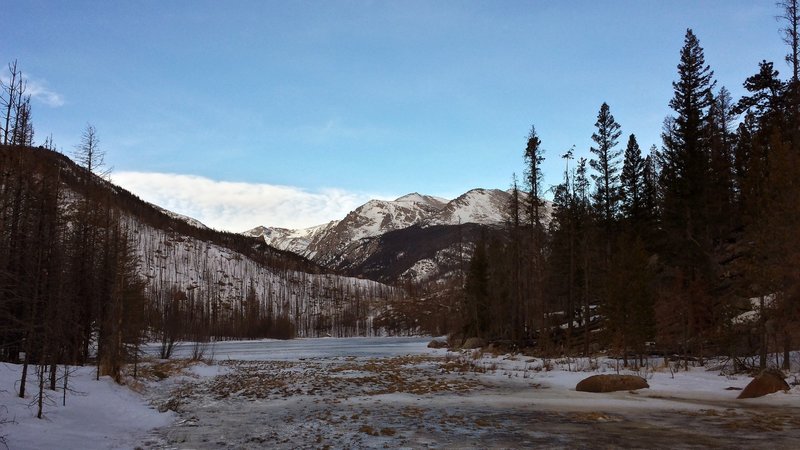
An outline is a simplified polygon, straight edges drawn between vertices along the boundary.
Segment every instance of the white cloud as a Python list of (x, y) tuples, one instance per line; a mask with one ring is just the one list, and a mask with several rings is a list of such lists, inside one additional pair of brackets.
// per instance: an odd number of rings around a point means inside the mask
[(192, 217), (213, 228), (236, 232), (242, 232), (260, 225), (290, 228), (303, 228), (342, 218), (349, 212), (375, 196), (350, 192), (339, 189), (324, 189), (317, 192), (310, 192), (296, 187), (264, 184), (218, 181), (199, 176), (165, 173), (119, 172), (112, 174), (113, 181), (143, 199), (174, 212)]
[(59, 107), (64, 105), (64, 100), (62, 95), (49, 89), (45, 83), (40, 81), (28, 80), (26, 90), (25, 92), (35, 99), (46, 105), (54, 108)]
[[(62, 95), (50, 89), (44, 81), (35, 80), (25, 77), (23, 72), (23, 77), (25, 88), (24, 95), (30, 95), (32, 99), (36, 100), (50, 107), (56, 108), (64, 105), (65, 101)], [(0, 76), (0, 82), (7, 86), (10, 82), (10, 79), (8, 75), (4, 74)]]

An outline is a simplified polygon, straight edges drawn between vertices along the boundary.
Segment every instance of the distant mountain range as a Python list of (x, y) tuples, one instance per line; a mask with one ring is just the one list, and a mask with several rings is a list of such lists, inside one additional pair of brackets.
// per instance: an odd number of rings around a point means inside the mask
[(385, 282), (414, 281), (427, 281), (448, 276), (456, 266), (461, 266), (470, 256), (475, 243), (482, 232), (501, 226), (505, 222), (504, 210), (510, 199), (509, 192), (496, 189), (473, 189), (452, 200), (412, 193), (392, 201), (371, 200), (347, 214), (344, 218), (321, 225), (299, 230), (261, 226), (251, 229), (243, 234), (261, 238), (270, 246), (301, 255), (322, 266), (353, 276), (360, 276)]

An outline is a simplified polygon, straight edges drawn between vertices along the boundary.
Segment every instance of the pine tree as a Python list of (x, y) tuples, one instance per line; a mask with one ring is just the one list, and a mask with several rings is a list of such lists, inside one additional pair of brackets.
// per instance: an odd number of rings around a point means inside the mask
[(510, 264), (510, 306), (511, 340), (520, 341), (524, 334), (524, 326), (523, 307), (524, 299), (522, 282), (523, 278), (523, 268), (521, 263), (523, 243), (522, 201), (516, 174), (512, 174), (511, 194), (507, 207), (509, 240), (508, 245)]
[(674, 96), (669, 104), (676, 116), (667, 118), (663, 134), (664, 148), (661, 154), (662, 222), (673, 250), (672, 254), (679, 264), (689, 266), (692, 278), (701, 266), (707, 265), (710, 248), (707, 211), (708, 179), (710, 152), (708, 138), (708, 116), (714, 84), (712, 71), (705, 63), (703, 50), (690, 28), (686, 34), (684, 46), (681, 51), (678, 69), (679, 80), (673, 83)]
[[(677, 319), (661, 315), (662, 336), (681, 346), (685, 353), (690, 351), (689, 345), (699, 345), (714, 328), (714, 308), (709, 293), (715, 281), (712, 253), (713, 249), (709, 216), (710, 122), (708, 113), (712, 103), (713, 73), (705, 61), (703, 50), (690, 28), (686, 34), (678, 66), (678, 81), (673, 82), (674, 95), (669, 104), (676, 114), (666, 119), (662, 136), (664, 144), (660, 157), (661, 228), (664, 232), (661, 252), (672, 276), (672, 299), (662, 295), (660, 310), (673, 312)], [(686, 309), (669, 307), (664, 303), (675, 299), (693, 299), (680, 304)], [(677, 324), (667, 337), (663, 334), (668, 323)]]
[(466, 281), (466, 294), (465, 298), (467, 303), (465, 309), (467, 315), (465, 322), (467, 325), (465, 330), (467, 337), (478, 337), (485, 338), (490, 324), (489, 311), (489, 265), (487, 255), (485, 240), (482, 238), (478, 243), (470, 263)]
[(530, 230), (528, 256), (528, 282), (526, 288), (524, 310), (525, 328), (528, 332), (532, 332), (537, 322), (540, 328), (544, 326), (545, 318), (543, 286), (544, 281), (545, 247), (545, 233), (543, 222), (545, 212), (542, 188), (541, 189), (542, 171), (541, 165), (545, 161), (541, 142), (533, 125), (530, 130), (524, 155), (526, 183), (528, 188), (527, 209)]
[(739, 224), (734, 223), (735, 214), (733, 214), (734, 202), (734, 192), (733, 157), (735, 142), (735, 137), (731, 129), (735, 120), (734, 106), (729, 91), (723, 86), (713, 98), (709, 110), (709, 146), (710, 150), (708, 206), (712, 242), (718, 243), (727, 238), (729, 233)]
[(530, 225), (535, 229), (541, 229), (544, 211), (543, 208), (544, 204), (541, 185), (543, 175), (541, 166), (544, 160), (544, 153), (541, 147), (541, 142), (534, 126), (531, 126), (524, 155), (525, 167), (525, 182), (529, 192), (527, 208), (528, 217)]
[(659, 199), (659, 174), (657, 162), (658, 158), (658, 152), (655, 145), (650, 148), (650, 152), (645, 158), (645, 162), (643, 171), (644, 189), (642, 195), (642, 199), (645, 210), (647, 211), (651, 220), (658, 217)]
[(592, 176), (596, 184), (596, 189), (594, 195), (594, 204), (609, 238), (613, 224), (618, 214), (620, 193), (619, 192), (619, 159), (622, 150), (616, 150), (617, 140), (621, 134), (620, 126), (615, 120), (607, 103), (602, 103), (595, 125), (598, 130), (592, 135), (592, 139), (598, 146), (589, 148), (596, 158), (591, 160), (590, 165), (598, 173)]
[(644, 198), (646, 189), (645, 180), (646, 162), (642, 155), (641, 150), (634, 134), (630, 134), (626, 149), (625, 149), (622, 172), (620, 176), (622, 200), (621, 203), (621, 208), (623, 215), (631, 227), (636, 228), (643, 224), (646, 211), (645, 199)]
[(653, 297), (652, 292), (652, 275), (648, 266), (648, 255), (640, 238), (633, 238), (623, 235), (617, 245), (617, 250), (612, 258), (612, 270), (608, 275), (607, 299), (602, 308), (608, 342), (614, 348), (622, 352), (624, 365), (628, 367), (628, 352), (634, 349), (640, 356), (645, 352), (644, 343), (653, 338), (654, 328)]
[(574, 332), (577, 293), (580, 288), (576, 285), (577, 271), (577, 258), (578, 242), (576, 230), (577, 212), (577, 204), (574, 192), (574, 176), (570, 173), (569, 162), (572, 158), (573, 153), (571, 149), (561, 157), (566, 160), (566, 165), (563, 182), (555, 187), (553, 198), (553, 208), (549, 232), (550, 238), (549, 255), (547, 267), (548, 279), (548, 295), (553, 305), (564, 312), (564, 317), (567, 322), (566, 339), (565, 344), (567, 351), (571, 350)]

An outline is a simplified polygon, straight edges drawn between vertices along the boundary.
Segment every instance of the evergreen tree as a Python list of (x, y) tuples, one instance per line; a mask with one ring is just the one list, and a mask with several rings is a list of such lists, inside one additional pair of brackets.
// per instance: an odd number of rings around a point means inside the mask
[(617, 245), (617, 250), (612, 258), (612, 270), (608, 275), (607, 299), (602, 308), (607, 339), (610, 345), (622, 353), (624, 365), (628, 367), (628, 354), (632, 349), (640, 355), (644, 355), (645, 342), (653, 338), (654, 330), (654, 320), (652, 286), (652, 275), (648, 266), (648, 255), (640, 238), (633, 238), (623, 235)]
[(576, 299), (579, 288), (576, 284), (578, 263), (577, 265), (578, 243), (576, 228), (577, 224), (577, 205), (574, 193), (574, 177), (570, 175), (569, 163), (573, 154), (571, 150), (562, 156), (566, 161), (566, 165), (563, 182), (554, 188), (553, 208), (549, 231), (550, 240), (547, 276), (548, 296), (551, 300), (552, 306), (564, 312), (564, 318), (567, 323), (566, 338), (565, 345), (567, 350), (571, 349), (574, 336), (575, 315), (577, 306)]
[(707, 199), (710, 152), (708, 138), (708, 116), (714, 84), (712, 71), (705, 63), (703, 50), (690, 28), (686, 34), (684, 46), (681, 50), (678, 68), (679, 80), (673, 83), (674, 96), (669, 104), (676, 116), (666, 118), (663, 135), (664, 147), (661, 154), (662, 222), (668, 238), (674, 263), (690, 267), (691, 277), (698, 275), (696, 271), (708, 264), (710, 245), (708, 233)]
[(616, 150), (617, 140), (621, 134), (620, 126), (615, 120), (607, 103), (603, 103), (599, 111), (595, 125), (598, 130), (591, 136), (597, 147), (591, 147), (590, 151), (594, 154), (596, 159), (591, 160), (590, 165), (598, 173), (592, 176), (596, 184), (596, 189), (594, 195), (594, 204), (609, 238), (612, 226), (618, 214), (620, 193), (619, 192), (619, 158), (622, 150)]
[(756, 120), (763, 121), (767, 115), (776, 113), (781, 109), (782, 103), (782, 96), (786, 87), (779, 77), (779, 72), (775, 70), (772, 62), (762, 60), (759, 64), (759, 71), (745, 80), (744, 87), (750, 94), (741, 98), (736, 106), (736, 112), (741, 113), (745, 112), (752, 115)]
[(535, 230), (541, 230), (544, 211), (544, 204), (541, 185), (543, 175), (541, 166), (544, 160), (544, 152), (541, 146), (541, 142), (534, 126), (531, 126), (524, 155), (525, 167), (525, 179), (529, 194), (528, 196), (527, 211), (530, 225)]
[(545, 205), (541, 186), (542, 174), (541, 166), (544, 160), (544, 152), (534, 126), (530, 130), (524, 155), (526, 183), (528, 188), (527, 209), (529, 224), (528, 258), (526, 263), (528, 268), (527, 282), (525, 286), (524, 318), (525, 328), (528, 333), (532, 333), (538, 322), (539, 329), (544, 326), (546, 315), (543, 292), (545, 256), (545, 244), (546, 238), (543, 223), (545, 212)]
[(645, 182), (646, 161), (642, 156), (641, 150), (637, 142), (634, 134), (631, 133), (625, 150), (622, 171), (620, 176), (622, 200), (621, 205), (621, 209), (624, 217), (632, 227), (636, 228), (644, 222), (644, 216), (646, 212), (646, 208), (644, 196), (647, 188)]
[(709, 110), (709, 143), (710, 153), (708, 206), (712, 242), (716, 244), (724, 240), (736, 225), (733, 212), (734, 204), (734, 190), (733, 157), (735, 142), (735, 136), (731, 130), (735, 119), (734, 106), (729, 91), (723, 86), (713, 98)]
[(510, 267), (510, 287), (510, 308), (511, 340), (520, 341), (524, 334), (524, 328), (523, 305), (524, 301), (523, 288), (523, 268), (521, 262), (522, 258), (523, 238), (522, 201), (516, 174), (513, 173), (511, 193), (507, 207), (509, 240), (508, 245), (508, 255)]
[[(711, 225), (709, 219), (709, 171), (710, 167), (709, 112), (712, 103), (713, 73), (705, 61), (703, 50), (690, 28), (686, 34), (678, 66), (678, 81), (673, 82), (674, 95), (669, 104), (676, 116), (665, 118), (663, 137), (664, 147), (660, 154), (661, 228), (665, 233), (661, 251), (672, 278), (672, 290), (670, 295), (661, 297), (660, 309), (671, 313), (659, 317), (662, 338), (680, 346), (686, 354), (691, 350), (689, 345), (699, 345), (715, 327), (715, 310), (709, 294), (715, 281), (712, 251)], [(666, 304), (676, 299), (688, 299), (677, 308)]]
[(643, 210), (644, 224), (641, 230), (643, 239), (648, 248), (652, 248), (657, 245), (654, 238), (656, 234), (656, 227), (658, 223), (660, 215), (659, 186), (659, 171), (657, 162), (658, 156), (658, 152), (654, 144), (650, 149), (650, 153), (644, 159), (644, 165), (642, 174), (643, 182), (642, 200)]
[(485, 240), (482, 238), (478, 243), (471, 259), (466, 281), (465, 311), (467, 315), (465, 322), (467, 324), (465, 331), (467, 337), (480, 337), (485, 338), (490, 324), (489, 311), (489, 265), (487, 255)]

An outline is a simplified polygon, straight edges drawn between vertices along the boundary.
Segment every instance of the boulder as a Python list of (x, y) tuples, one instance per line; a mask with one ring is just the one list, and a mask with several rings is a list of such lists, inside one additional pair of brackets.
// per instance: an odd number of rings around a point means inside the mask
[(787, 391), (791, 388), (785, 381), (783, 373), (777, 370), (772, 370), (768, 369), (763, 371), (757, 376), (745, 387), (737, 398), (740, 399), (754, 398), (759, 397), (782, 390)]
[(437, 349), (446, 348), (448, 347), (448, 343), (444, 341), (435, 339), (431, 341), (430, 341), (428, 345), (426, 346), (429, 348)]
[(644, 378), (638, 376), (632, 375), (602, 374), (604, 375), (593, 375), (579, 382), (576, 387), (576, 391), (601, 393), (610, 392), (635, 390), (650, 387)]
[(467, 338), (461, 348), (464, 349), (475, 349), (485, 347), (486, 343), (483, 339), (475, 337), (470, 337), (472, 338)]

